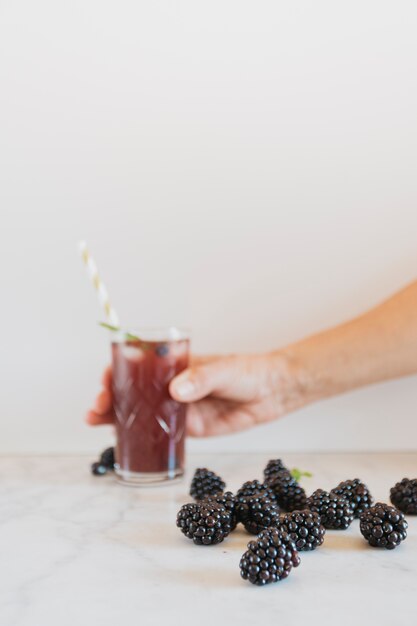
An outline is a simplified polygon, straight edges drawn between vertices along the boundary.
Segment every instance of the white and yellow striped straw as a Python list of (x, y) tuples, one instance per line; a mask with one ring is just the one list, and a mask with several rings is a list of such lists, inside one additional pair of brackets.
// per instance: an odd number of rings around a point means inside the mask
[(85, 241), (81, 241), (79, 244), (79, 248), (83, 262), (84, 262), (93, 285), (97, 292), (100, 302), (104, 309), (107, 321), (111, 326), (120, 327), (118, 315), (110, 303), (108, 292), (99, 275), (96, 263), (90, 254)]

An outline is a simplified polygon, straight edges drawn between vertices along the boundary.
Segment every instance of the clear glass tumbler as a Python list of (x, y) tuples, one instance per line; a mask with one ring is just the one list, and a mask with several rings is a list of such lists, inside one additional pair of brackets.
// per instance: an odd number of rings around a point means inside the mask
[(141, 329), (130, 332), (117, 331), (112, 333), (113, 402), (116, 421), (117, 440), (115, 469), (119, 482), (131, 485), (143, 485), (166, 482), (179, 477), (184, 474), (185, 414), (185, 405), (177, 402), (171, 398), (168, 388), (171, 380), (189, 365), (189, 333), (175, 328), (167, 329)]

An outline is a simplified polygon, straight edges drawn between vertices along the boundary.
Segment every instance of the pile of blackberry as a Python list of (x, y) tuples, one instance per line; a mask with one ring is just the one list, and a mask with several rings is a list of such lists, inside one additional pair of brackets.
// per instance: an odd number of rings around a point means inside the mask
[(287, 534), (275, 528), (269, 528), (259, 534), (257, 540), (249, 542), (247, 546), (247, 550), (242, 556), (240, 562), (240, 572), (243, 579), (247, 580), (253, 584), (262, 585), (279, 581), (287, 577), (293, 567), (297, 567), (300, 563), (300, 558), (294, 543)]
[(403, 478), (400, 482), (396, 483), (395, 486), (390, 489), (390, 499), (393, 505), (405, 514), (413, 515), (417, 515), (417, 479), (413, 479)]
[(369, 544), (374, 547), (382, 547), (388, 549), (393, 549), (400, 545), (401, 541), (406, 540), (408, 524), (405, 519), (404, 514), (393, 507), (383, 503), (377, 503), (376, 505), (364, 511), (360, 517), (360, 531)]
[(100, 456), (99, 461), (95, 462), (91, 465), (91, 470), (92, 474), (97, 476), (104, 475), (109, 471), (113, 471), (115, 466), (115, 458), (114, 447), (109, 447), (102, 452)]
[(201, 500), (208, 496), (210, 496), (222, 493), (226, 485), (222, 479), (214, 472), (205, 468), (198, 468), (196, 470), (191, 483), (190, 490), (190, 495), (197, 500)]
[(355, 517), (347, 499), (333, 493), (329, 493), (321, 489), (317, 489), (307, 500), (306, 504), (306, 508), (313, 512), (317, 512), (321, 519), (321, 522), (326, 529), (347, 529)]
[(383, 503), (373, 504), (373, 498), (367, 486), (358, 478), (341, 482), (330, 493), (319, 488), (308, 497), (296, 479), (306, 473), (292, 469), (293, 475), (279, 458), (269, 461), (264, 470), (264, 482), (253, 480), (245, 482), (235, 495), (231, 491), (224, 492), (226, 482), (214, 472), (205, 468), (197, 469), (192, 480), (190, 492), (196, 501), (181, 506), (176, 523), (183, 534), (198, 545), (214, 545), (220, 543), (241, 523), (248, 533), (256, 534), (257, 538), (249, 542), (240, 562), (240, 571), (242, 578), (255, 585), (264, 585), (282, 580), (300, 563), (299, 552), (315, 550), (323, 544), (327, 529), (346, 530), (355, 518), (359, 518), (361, 533), (371, 546), (393, 549), (406, 539), (408, 525), (403, 512), (417, 514), (417, 479), (404, 479), (391, 489), (391, 501), (402, 511)]

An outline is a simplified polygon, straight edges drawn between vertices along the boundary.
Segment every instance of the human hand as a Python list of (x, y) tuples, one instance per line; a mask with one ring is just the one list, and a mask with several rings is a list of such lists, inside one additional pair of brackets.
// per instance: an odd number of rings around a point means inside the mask
[(200, 358), (170, 382), (170, 392), (173, 398), (179, 401), (188, 403), (187, 416), (187, 433), (194, 437), (203, 437), (229, 434), (271, 421), (305, 404), (302, 386), (298, 379), (296, 368), (286, 354), (277, 352), (268, 354), (223, 356)]
[[(187, 434), (196, 437), (230, 434), (253, 426), (273, 420), (305, 404), (302, 386), (298, 379), (296, 368), (285, 353), (277, 353), (254, 355), (194, 357), (191, 366), (172, 380), (170, 384), (170, 393), (175, 400), (187, 403)], [(114, 423), (111, 388), (111, 371), (108, 367), (103, 376), (103, 388), (97, 397), (94, 408), (87, 413), (86, 420), (91, 425)]]

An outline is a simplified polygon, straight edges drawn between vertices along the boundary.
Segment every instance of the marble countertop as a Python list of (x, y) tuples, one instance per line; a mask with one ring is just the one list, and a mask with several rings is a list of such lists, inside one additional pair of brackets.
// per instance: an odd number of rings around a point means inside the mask
[[(409, 537), (398, 549), (389, 551), (370, 548), (360, 535), (357, 519), (347, 531), (328, 531), (323, 546), (311, 553), (301, 553), (301, 565), (284, 581), (261, 588), (253, 586), (239, 578), (239, 559), (251, 537), (240, 528), (221, 544), (210, 547), (196, 546), (182, 535), (175, 525), (177, 509), (191, 498), (187, 495), (190, 478), (196, 466), (207, 466), (221, 474), (231, 490), (236, 490), (243, 481), (260, 477), (267, 459), (279, 455), (269, 454), (189, 455), (186, 479), (174, 485), (142, 489), (125, 487), (116, 483), (113, 476), (94, 477), (89, 474), (89, 460), (85, 457), (5, 457), (0, 460), (0, 625), (5, 626), (119, 626), (257, 624), (317, 625), (374, 624), (379, 626), (417, 623), (417, 518), (409, 517)], [(391, 454), (285, 454), (287, 465), (312, 470), (314, 477), (303, 481), (308, 491), (321, 487), (329, 489), (341, 480), (358, 476), (366, 482), (377, 499), (387, 501), (390, 486), (403, 477), (417, 476), (417, 453)]]

